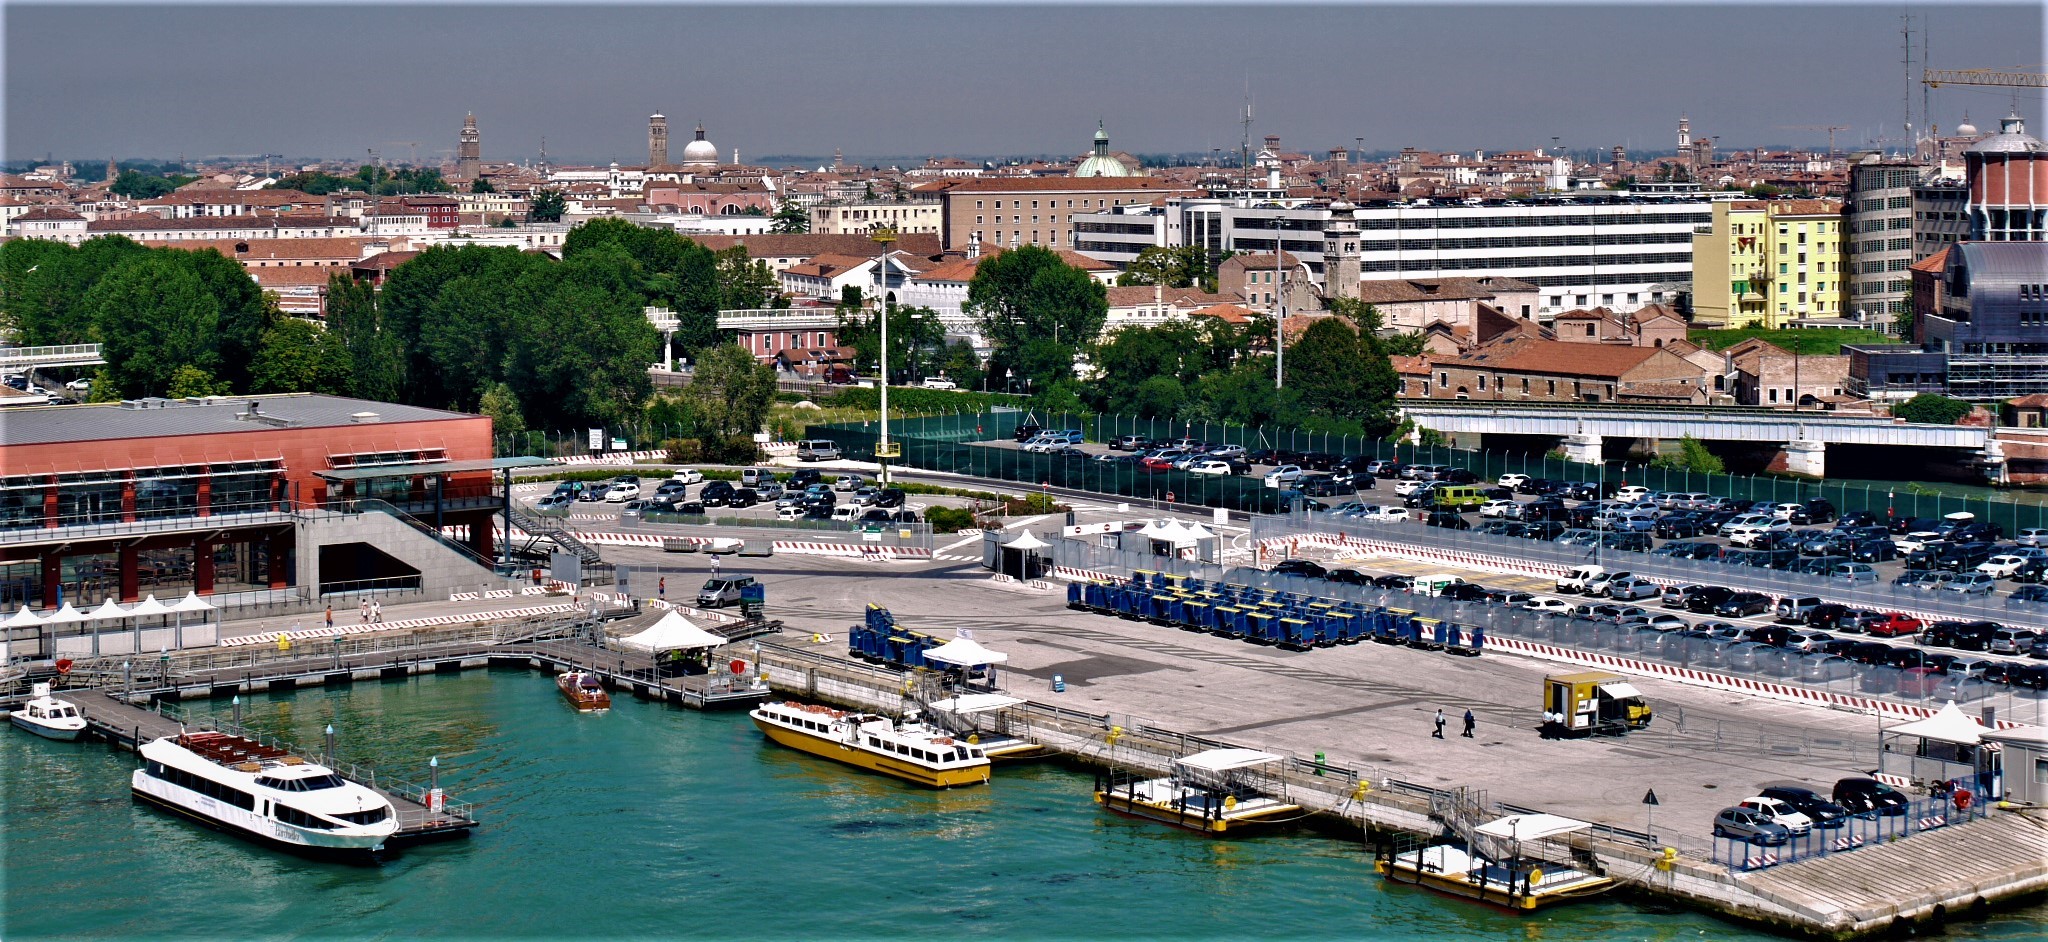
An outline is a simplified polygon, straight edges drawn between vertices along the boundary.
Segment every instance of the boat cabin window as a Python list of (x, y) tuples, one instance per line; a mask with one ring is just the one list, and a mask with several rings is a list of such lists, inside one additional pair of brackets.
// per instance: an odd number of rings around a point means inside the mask
[(341, 787), (345, 783), (339, 776), (331, 774), (301, 778), (282, 779), (269, 776), (260, 777), (255, 781), (259, 785), (282, 791), (302, 792)]
[(303, 828), (321, 830), (336, 830), (340, 825), (314, 816), (306, 812), (280, 804), (273, 804), (272, 809), (274, 817), (281, 822)]
[(390, 817), (390, 809), (385, 807), (378, 807), (362, 811), (337, 814), (331, 816), (358, 825), (368, 825), (382, 822)]
[(255, 798), (250, 794), (216, 781), (192, 774), (151, 760), (147, 768), (148, 775), (192, 792), (248, 810), (255, 810)]

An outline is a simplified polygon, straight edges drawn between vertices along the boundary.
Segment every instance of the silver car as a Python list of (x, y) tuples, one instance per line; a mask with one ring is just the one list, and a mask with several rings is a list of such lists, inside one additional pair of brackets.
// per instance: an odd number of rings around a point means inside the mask
[(1985, 573), (1977, 572), (1964, 572), (1956, 575), (1954, 579), (1941, 586), (1941, 590), (1967, 595), (1989, 595), (1995, 587), (1996, 582), (1995, 578)]

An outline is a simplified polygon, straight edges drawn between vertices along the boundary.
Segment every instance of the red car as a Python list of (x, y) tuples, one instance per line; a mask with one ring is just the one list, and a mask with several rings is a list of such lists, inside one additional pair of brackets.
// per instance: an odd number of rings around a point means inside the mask
[(1185, 456), (1186, 452), (1174, 451), (1165, 451), (1156, 455), (1142, 459), (1140, 463), (1143, 469), (1155, 472), (1172, 470), (1175, 460)]
[(1869, 635), (1880, 637), (1894, 637), (1915, 634), (1921, 631), (1924, 626), (1923, 621), (1896, 612), (1886, 614), (1882, 619), (1870, 622), (1868, 626)]

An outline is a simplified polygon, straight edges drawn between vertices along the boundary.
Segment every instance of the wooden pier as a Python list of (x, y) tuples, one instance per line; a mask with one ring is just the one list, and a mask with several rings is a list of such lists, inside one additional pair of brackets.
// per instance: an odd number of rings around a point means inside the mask
[[(429, 807), (428, 790), (412, 784), (378, 776), (374, 771), (282, 744), (271, 743), (307, 760), (331, 768), (341, 776), (380, 793), (392, 803), (399, 826), (387, 843), (392, 846), (403, 846), (468, 835), (478, 824), (467, 804), (444, 799), (438, 809)], [(117, 747), (137, 752), (142, 744), (196, 729), (217, 729), (263, 742), (261, 735), (209, 717), (180, 717), (173, 711), (168, 714), (160, 706), (154, 709), (136, 705), (108, 692), (79, 695), (75, 701), (87, 719), (91, 734)]]

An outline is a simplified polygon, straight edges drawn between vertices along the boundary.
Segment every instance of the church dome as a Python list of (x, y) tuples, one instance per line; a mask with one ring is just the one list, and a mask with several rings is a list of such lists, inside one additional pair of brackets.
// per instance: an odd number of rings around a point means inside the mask
[(686, 145), (682, 152), (682, 164), (687, 165), (716, 165), (718, 161), (718, 152), (716, 147), (705, 139), (703, 126), (699, 123), (695, 130), (695, 139)]
[(1132, 169), (1109, 153), (1109, 138), (1102, 124), (1098, 121), (1098, 130), (1094, 137), (1093, 152), (1079, 164), (1070, 176), (1078, 178), (1099, 177), (1130, 177), (1139, 176)]

